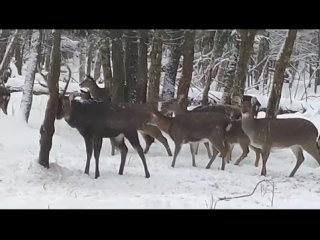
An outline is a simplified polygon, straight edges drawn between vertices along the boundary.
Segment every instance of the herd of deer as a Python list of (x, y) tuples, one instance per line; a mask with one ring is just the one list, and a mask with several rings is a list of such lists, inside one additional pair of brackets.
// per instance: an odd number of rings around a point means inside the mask
[[(158, 111), (147, 104), (133, 103), (111, 103), (104, 88), (100, 88), (89, 75), (84, 81), (80, 83), (80, 87), (88, 90), (77, 93), (72, 93), (68, 96), (60, 96), (56, 118), (65, 120), (72, 128), (76, 128), (85, 140), (87, 159), (84, 173), (89, 174), (90, 161), (93, 153), (95, 160), (95, 178), (99, 178), (99, 159), (103, 138), (110, 138), (112, 146), (112, 154), (114, 154), (114, 146), (120, 150), (121, 158), (119, 174), (123, 174), (128, 149), (125, 143), (125, 137), (137, 152), (143, 163), (146, 178), (150, 178), (145, 156), (155, 138), (163, 144), (169, 156), (172, 155), (167, 139), (163, 136), (162, 132), (168, 133), (175, 145), (171, 167), (175, 166), (176, 160), (183, 144), (189, 143), (192, 157), (192, 165), (196, 166), (195, 156), (198, 150), (199, 143), (203, 142), (207, 150), (210, 160), (205, 168), (209, 169), (219, 152), (222, 159), (221, 169), (225, 170), (225, 165), (231, 161), (231, 153), (235, 144), (239, 144), (242, 150), (242, 154), (235, 162), (236, 166), (249, 154), (249, 148), (256, 153), (255, 167), (259, 165), (260, 155), (262, 159), (262, 166), (261, 175), (266, 175), (266, 165), (271, 148), (291, 148), (296, 158), (296, 165), (290, 174), (292, 178), (304, 160), (303, 149), (320, 163), (320, 151), (318, 131), (314, 124), (307, 120), (299, 118), (257, 118), (260, 104), (255, 97), (248, 96), (244, 97), (240, 108), (235, 106), (218, 104), (211, 106), (201, 106), (189, 111), (183, 109), (180, 104), (180, 99), (174, 99), (162, 104), (162, 110)], [(0, 104), (6, 114), (7, 95), (0, 95)], [(141, 147), (137, 132), (141, 133), (146, 143), (145, 150)], [(0, 87), (0, 94), (3, 93)], [(172, 112), (175, 116), (171, 117)]]

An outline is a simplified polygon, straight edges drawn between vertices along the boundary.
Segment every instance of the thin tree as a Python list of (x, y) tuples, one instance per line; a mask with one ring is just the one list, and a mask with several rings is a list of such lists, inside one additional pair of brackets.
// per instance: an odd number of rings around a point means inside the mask
[(111, 64), (110, 45), (109, 37), (105, 37), (102, 41), (102, 43), (100, 49), (101, 57), (101, 61), (103, 72), (104, 83), (107, 93), (111, 93), (112, 91), (112, 77)]
[(93, 75), (95, 80), (99, 79), (101, 74), (101, 55), (100, 50), (99, 48), (96, 52), (95, 60), (94, 69), (94, 75)]
[(8, 29), (3, 29), (1, 30), (0, 41), (0, 62), (2, 62), (4, 55), (6, 51), (6, 48), (10, 38), (10, 30)]
[(53, 46), (51, 56), (51, 63), (50, 72), (48, 80), (49, 94), (49, 98), (47, 104), (44, 121), (40, 128), (40, 135), (41, 133), (40, 141), (39, 162), (43, 167), (49, 168), (49, 155), (52, 145), (52, 138), (55, 131), (54, 124), (58, 106), (59, 89), (58, 84), (60, 75), (61, 55), (60, 47), (61, 41), (61, 30), (53, 30)]
[(241, 41), (239, 51), (239, 56), (238, 60), (235, 74), (235, 78), (231, 94), (231, 103), (234, 104), (239, 103), (238, 98), (242, 99), (243, 97), (245, 86), (246, 77), (247, 75), (248, 63), (251, 53), (253, 46), (255, 36), (257, 32), (257, 30), (240, 30), (240, 35)]
[(151, 60), (150, 71), (150, 78), (148, 88), (148, 101), (153, 107), (157, 107), (157, 106), (159, 99), (159, 89), (161, 73), (162, 48), (163, 42), (162, 38), (164, 33), (164, 30), (155, 30), (154, 33), (152, 44), (152, 49), (150, 55)]
[(272, 88), (267, 107), (266, 113), (266, 117), (271, 118), (275, 118), (277, 115), (283, 85), (284, 75), (287, 66), (291, 56), (293, 49), (294, 44), (297, 34), (298, 30), (292, 30), (292, 29), (288, 31), (287, 36), (280, 51), (276, 64), (273, 82)]
[(31, 41), (31, 46), (29, 58), (26, 64), (27, 66), (27, 71), (25, 76), (25, 80), (23, 88), (23, 92), (20, 105), (20, 113), (22, 118), (27, 122), (28, 122), (29, 117), (31, 109), (33, 97), (33, 90), (35, 75), (37, 67), (38, 62), (39, 63), (40, 59), (40, 55), (41, 47), (40, 49), (42, 38), (42, 30), (33, 30)]
[(320, 66), (320, 30), (317, 30), (317, 65), (316, 63), (317, 68), (315, 80), (314, 92), (317, 93), (317, 86), (320, 85), (320, 68), (319, 70)]
[(257, 64), (256, 69), (254, 76), (254, 79), (256, 86), (255, 88), (258, 90), (259, 89), (259, 85), (260, 77), (261, 75), (267, 60), (267, 57), (269, 53), (269, 32), (268, 32), (264, 30), (264, 31), (260, 39), (258, 50), (257, 59), (256, 59)]
[(212, 81), (216, 76), (218, 72), (219, 65), (220, 59), (223, 53), (224, 45), (227, 43), (228, 35), (231, 32), (228, 30), (217, 30), (214, 37), (214, 41), (212, 57), (211, 56), (210, 64), (207, 69), (205, 74), (206, 80), (204, 90), (203, 89), (202, 105), (208, 105), (208, 92), (209, 92)]
[(182, 76), (179, 82), (177, 93), (177, 94), (181, 100), (181, 104), (184, 109), (188, 108), (187, 107), (188, 94), (192, 78), (193, 66), (194, 54), (195, 32), (194, 30), (186, 30), (184, 34), (183, 53), (183, 54)]
[(111, 98), (112, 102), (124, 102), (124, 98), (125, 76), (124, 61), (123, 57), (124, 57), (122, 40), (123, 32), (122, 30), (111, 30), (110, 33), (111, 33), (112, 41), (112, 53), (113, 73), (112, 94)]
[(125, 99), (129, 102), (136, 102), (137, 100), (137, 92), (136, 88), (137, 82), (137, 78), (138, 56), (137, 34), (135, 30), (126, 30), (125, 33), (125, 45), (124, 49), (125, 49), (124, 55), (125, 67), (125, 73), (127, 90), (125, 95), (126, 95)]
[(25, 42), (21, 37), (17, 39), (17, 42), (14, 55), (15, 55), (15, 64), (17, 68), (17, 71), (19, 75), (22, 75), (23, 56), (24, 49), (25, 43)]
[(79, 82), (82, 82), (85, 78), (85, 74), (86, 74), (85, 70), (86, 64), (87, 47), (87, 43), (86, 39), (82, 39), (80, 42), (80, 54), (79, 61), (80, 59), (79, 68)]
[(137, 77), (137, 102), (142, 103), (146, 103), (147, 90), (148, 76), (147, 55), (148, 51), (148, 45), (147, 47), (148, 41), (148, 30), (139, 30), (138, 33), (139, 33), (138, 46), (138, 56)]
[(174, 98), (175, 90), (176, 78), (179, 64), (182, 53), (182, 47), (183, 31), (181, 30), (171, 30), (168, 34), (170, 38), (168, 42), (167, 50), (168, 52), (168, 62), (166, 65), (162, 91), (162, 99), (163, 101), (167, 101)]

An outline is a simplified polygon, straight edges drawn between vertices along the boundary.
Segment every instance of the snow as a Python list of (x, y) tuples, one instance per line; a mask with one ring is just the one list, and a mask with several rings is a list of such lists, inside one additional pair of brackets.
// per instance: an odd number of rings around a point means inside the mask
[[(86, 209), (91, 208), (118, 209), (145, 208), (150, 209), (177, 208), (210, 209), (219, 198), (250, 194), (258, 182), (266, 179), (274, 183), (274, 198), (272, 207), (272, 184), (263, 182), (252, 196), (224, 201), (216, 202), (216, 208), (244, 208), (248, 209), (257, 208), (267, 209), (292, 208), (320, 208), (320, 169), (318, 163), (305, 152), (305, 161), (292, 179), (288, 177), (295, 164), (295, 159), (290, 149), (276, 149), (271, 152), (267, 166), (267, 177), (260, 176), (261, 161), (258, 168), (254, 167), (255, 156), (252, 150), (246, 159), (241, 162), (240, 166), (236, 166), (231, 163), (226, 165), (225, 171), (221, 171), (221, 158), (217, 158), (209, 170), (204, 168), (209, 160), (203, 144), (199, 147), (199, 153), (196, 157), (197, 167), (192, 167), (189, 146), (184, 145), (177, 159), (175, 168), (171, 168), (172, 157), (167, 156), (164, 147), (157, 141), (152, 145), (149, 152), (146, 156), (148, 167), (151, 175), (150, 179), (145, 178), (141, 160), (128, 142), (129, 150), (123, 177), (117, 174), (120, 164), (120, 155), (118, 151), (115, 156), (111, 156), (110, 140), (105, 139), (103, 145), (100, 158), (100, 175), (99, 179), (94, 179), (94, 159), (91, 160), (90, 176), (83, 173), (86, 157), (84, 141), (78, 132), (72, 128), (63, 120), (56, 121), (52, 149), (50, 153), (50, 169), (45, 169), (37, 163), (40, 136), (39, 130), (43, 120), (47, 101), (47, 95), (33, 96), (33, 102), (28, 125), (18, 115), (22, 93), (11, 93), (7, 116), (0, 111), (0, 208), (49, 209), (61, 208)], [(307, 103), (303, 102), (307, 110), (305, 113), (286, 114), (278, 117), (301, 117), (309, 119), (318, 127), (320, 126), (319, 103), (310, 99)], [(18, 85), (24, 82), (24, 77), (17, 76), (8, 80), (8, 85)], [(233, 162), (242, 153), (237, 145), (233, 152)], [(266, 103), (267, 96), (257, 96), (264, 106)], [(282, 99), (280, 103), (289, 107), (290, 99)], [(76, 83), (70, 83), (70, 89), (79, 89)], [(190, 89), (190, 96), (199, 94), (195, 89)], [(166, 134), (172, 151), (174, 150), (174, 144)], [(300, 106), (300, 101), (294, 101), (293, 106)], [(140, 143), (145, 146), (142, 137)], [(210, 92), (218, 95), (222, 93)]]

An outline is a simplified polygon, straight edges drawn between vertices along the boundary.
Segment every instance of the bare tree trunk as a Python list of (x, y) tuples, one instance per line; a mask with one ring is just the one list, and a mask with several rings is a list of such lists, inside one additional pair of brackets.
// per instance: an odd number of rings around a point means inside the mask
[(10, 30), (6, 29), (2, 29), (2, 32), (0, 36), (0, 63), (2, 62), (4, 55), (6, 51), (7, 44), (9, 41), (10, 34)]
[(194, 53), (195, 31), (193, 30), (186, 30), (184, 34), (183, 53), (183, 61), (182, 72), (182, 76), (179, 82), (178, 91), (177, 89), (177, 94), (181, 100), (181, 106), (185, 109), (187, 109), (188, 101), (187, 103), (188, 98), (188, 94), (192, 77), (193, 67)]
[(207, 70), (205, 75), (206, 79), (204, 90), (203, 89), (202, 105), (208, 105), (208, 92), (209, 92), (212, 81), (216, 76), (218, 71), (218, 64), (223, 53), (223, 49), (225, 44), (226, 44), (228, 35), (229, 34), (229, 30), (217, 30), (215, 36), (213, 50), (212, 56), (210, 62), (210, 64)]
[(126, 82), (127, 90), (125, 96), (126, 94), (125, 100), (129, 102), (137, 102), (137, 91), (136, 87), (137, 83), (137, 78), (138, 56), (137, 34), (135, 30), (128, 30), (126, 31), (125, 32), (125, 57), (124, 62), (125, 60)]
[(45, 62), (45, 69), (48, 73), (50, 66), (50, 60), (51, 54), (52, 44), (52, 40), (51, 35), (48, 30), (47, 34), (48, 36), (46, 40), (46, 45)]
[(222, 86), (223, 88), (224, 82), (225, 71), (228, 64), (228, 61), (224, 61), (219, 65), (217, 74), (216, 79), (217, 83), (215, 89), (215, 91), (221, 91)]
[(14, 52), (14, 50), (18, 36), (18, 31), (17, 29), (11, 38), (7, 46), (6, 47), (5, 53), (1, 62), (0, 67), (0, 82), (2, 82), (6, 83), (8, 79), (8, 78), (5, 73), (6, 71), (9, 67), (10, 62)]
[(61, 40), (61, 30), (54, 30), (53, 35), (53, 45), (51, 57), (51, 65), (49, 77), (48, 81), (49, 93), (49, 98), (47, 104), (44, 121), (40, 129), (40, 135), (41, 133), (40, 141), (39, 162), (43, 167), (49, 168), (49, 155), (52, 145), (52, 138), (55, 131), (54, 125), (58, 104), (58, 100), (59, 88), (58, 86), (60, 74), (61, 56), (60, 48)]
[(95, 44), (94, 39), (90, 39), (87, 58), (86, 73), (87, 75), (88, 73), (91, 77), (91, 72), (93, 59), (94, 45)]
[(33, 30), (31, 41), (31, 45), (30, 54), (27, 64), (27, 68), (28, 68), (26, 73), (25, 80), (23, 88), (23, 92), (21, 100), (20, 109), (20, 113), (22, 118), (27, 122), (28, 122), (29, 117), (31, 109), (33, 96), (33, 88), (36, 70), (40, 59), (40, 53), (41, 49), (40, 47), (42, 39), (42, 30)]
[(172, 30), (171, 39), (167, 48), (168, 52), (168, 62), (165, 69), (165, 73), (163, 83), (162, 95), (162, 99), (163, 101), (167, 101), (174, 98), (175, 90), (176, 77), (178, 68), (179, 65), (182, 52), (182, 44), (183, 32), (180, 30)]
[(263, 37), (261, 39), (259, 43), (259, 45), (257, 57), (257, 62), (256, 60), (258, 67), (257, 65), (254, 77), (255, 75), (255, 84), (257, 84), (257, 86), (255, 87), (258, 91), (259, 87), (259, 85), (258, 85), (260, 77), (264, 68), (264, 66), (267, 60), (267, 57), (269, 53), (269, 40), (268, 42), (269, 33), (265, 31), (265, 33)]
[(96, 52), (95, 62), (94, 69), (94, 79), (96, 80), (100, 78), (101, 72), (101, 54), (99, 48)]
[(274, 76), (272, 88), (268, 103), (268, 104), (266, 112), (266, 117), (271, 118), (275, 118), (277, 115), (282, 89), (284, 77), (284, 74), (292, 53), (294, 44), (298, 30), (291, 30), (293, 29), (289, 30), (286, 38), (282, 48), (278, 59), (277, 59)]
[(241, 44), (240, 42), (239, 55), (235, 76), (235, 80), (233, 86), (231, 94), (231, 103), (234, 104), (239, 104), (238, 97), (241, 101), (242, 100), (244, 92), (246, 78), (248, 66), (248, 62), (250, 57), (253, 46), (254, 39), (257, 32), (257, 30), (240, 30)]
[(79, 83), (81, 83), (85, 78), (85, 76), (86, 72), (85, 74), (86, 58), (86, 51), (87, 53), (86, 43), (87, 43), (85, 39), (84, 39), (80, 41), (80, 54), (79, 59), (80, 57), (79, 75)]
[(107, 92), (107, 94), (110, 94), (112, 91), (112, 75), (110, 59), (110, 45), (109, 38), (105, 38), (100, 48), (101, 57), (101, 61), (103, 72), (103, 73), (105, 88)]
[(148, 50), (147, 46), (148, 42), (148, 30), (139, 30), (139, 34), (138, 53), (138, 57), (137, 78), (137, 102), (142, 103), (146, 103), (147, 90), (148, 76), (147, 55)]
[(150, 78), (148, 88), (148, 102), (152, 104), (153, 107), (157, 107), (157, 106), (159, 99), (159, 89), (161, 73), (162, 48), (162, 39), (164, 31), (165, 30), (156, 30), (155, 29), (153, 38), (152, 49), (150, 55), (151, 60), (150, 73)]
[(24, 43), (23, 39), (20, 38), (17, 40), (17, 44), (15, 50), (15, 62), (16, 60), (15, 64), (17, 68), (17, 71), (19, 75), (22, 75), (22, 69), (23, 59)]
[(112, 52), (113, 74), (112, 95), (111, 99), (113, 103), (114, 102), (124, 102), (124, 90), (125, 76), (124, 61), (123, 56), (124, 58), (122, 39), (123, 31), (121, 30), (111, 30), (112, 42)]
[(317, 66), (316, 70), (317, 69), (315, 80), (314, 92), (317, 93), (317, 86), (320, 85), (320, 68), (319, 70), (320, 64), (320, 30), (317, 31), (318, 35), (317, 33), (318, 49), (318, 60), (317, 58), (318, 62), (316, 66)]

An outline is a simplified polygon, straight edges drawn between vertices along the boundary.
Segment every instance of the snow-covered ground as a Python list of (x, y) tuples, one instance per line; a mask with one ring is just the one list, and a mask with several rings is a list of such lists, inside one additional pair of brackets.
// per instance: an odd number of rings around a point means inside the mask
[[(142, 163), (137, 154), (128, 143), (129, 151), (123, 177), (117, 174), (120, 163), (120, 155), (111, 156), (109, 139), (104, 140), (100, 161), (100, 178), (94, 180), (94, 160), (92, 159), (89, 177), (83, 173), (85, 165), (86, 153), (83, 139), (76, 130), (69, 127), (64, 120), (56, 121), (56, 130), (50, 155), (50, 169), (43, 168), (37, 162), (39, 150), (39, 129), (43, 120), (47, 99), (47, 95), (34, 96), (29, 123), (25, 123), (20, 119), (18, 114), (21, 98), (21, 93), (13, 93), (8, 108), (8, 117), (0, 111), (0, 208), (178, 208), (201, 208), (210, 209), (218, 198), (250, 194), (259, 181), (267, 179), (274, 183), (274, 198), (272, 207), (272, 184), (263, 182), (252, 196), (248, 197), (218, 202), (215, 208), (320, 208), (320, 169), (318, 163), (305, 152), (306, 160), (292, 179), (288, 177), (295, 164), (295, 159), (290, 150), (272, 150), (267, 166), (267, 177), (260, 176), (261, 162), (258, 168), (254, 167), (254, 153), (250, 152), (248, 157), (238, 166), (228, 164), (225, 171), (219, 170), (221, 165), (221, 158), (216, 159), (210, 170), (205, 169), (208, 159), (205, 149), (201, 144), (197, 158), (197, 167), (192, 167), (189, 146), (185, 145), (178, 157), (175, 169), (171, 167), (172, 157), (167, 156), (165, 149), (159, 142), (155, 142), (146, 156), (151, 178), (145, 179)], [(320, 126), (319, 103), (313, 101), (312, 108), (307, 108), (307, 112), (303, 114), (299, 113), (280, 116), (301, 117), (309, 119), (318, 127)], [(236, 146), (233, 155), (233, 160), (241, 154), (240, 147)], [(16, 81), (23, 85), (23, 78), (9, 79), (8, 85)], [(173, 151), (174, 145), (170, 138), (169, 143)], [(77, 89), (76, 84), (71, 84), (71, 88)], [(144, 147), (144, 142), (141, 138), (141, 143)]]

